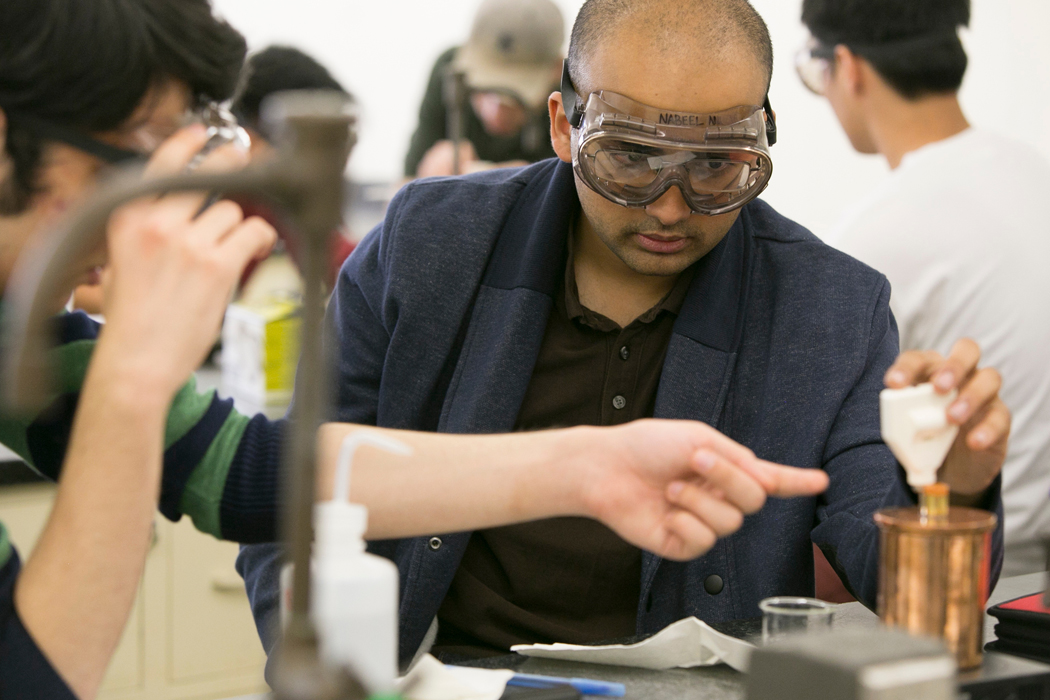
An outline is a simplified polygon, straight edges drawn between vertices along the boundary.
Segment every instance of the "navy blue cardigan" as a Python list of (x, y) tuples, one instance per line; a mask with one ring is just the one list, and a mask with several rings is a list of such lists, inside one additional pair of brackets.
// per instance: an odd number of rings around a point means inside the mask
[[(757, 601), (772, 595), (812, 595), (814, 587), (811, 541), (819, 546), (856, 596), (870, 608), (875, 604), (879, 537), (871, 516), (879, 508), (914, 503), (901, 469), (880, 438), (878, 399), (884, 374), (898, 353), (898, 335), (889, 307), (890, 287), (883, 275), (830, 247), (759, 200), (747, 205), (724, 240), (701, 261), (673, 331), (656, 400), (655, 417), (702, 420), (771, 461), (827, 471), (831, 486), (821, 498), (774, 499), (704, 556), (682, 564), (644, 553), (636, 631), (649, 634), (686, 615), (717, 621), (757, 616)], [(343, 266), (328, 312), (326, 340), (337, 358), (335, 419), (387, 427), (458, 433), (492, 433), (512, 430), (534, 366), (567, 254), (567, 233), (578, 202), (571, 166), (554, 159), (523, 168), (465, 177), (422, 180), (406, 186), (392, 202), (384, 222), (367, 237)], [(417, 650), (440, 606), (467, 545), (470, 533), (440, 534), (444, 545), (434, 551), (428, 537), (371, 543), (370, 549), (397, 562), (401, 576), (401, 657), (407, 660)], [(278, 556), (273, 545), (246, 548), (239, 560), (265, 646), (270, 647), (269, 625), (275, 610)], [(1002, 527), (995, 532), (992, 577), (997, 580), (1002, 558)], [(713, 573), (724, 579), (724, 589), (714, 596), (704, 591), (703, 580)], [(997, 481), (986, 504), (1002, 517)]]

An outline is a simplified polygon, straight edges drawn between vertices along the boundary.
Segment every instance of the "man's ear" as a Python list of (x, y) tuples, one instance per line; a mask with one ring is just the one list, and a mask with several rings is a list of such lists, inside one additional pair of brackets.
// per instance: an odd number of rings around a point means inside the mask
[(563, 161), (568, 163), (572, 163), (571, 146), (571, 134), (572, 128), (565, 113), (561, 93), (556, 91), (550, 95), (548, 102), (551, 130), (551, 140), (553, 149), (558, 157)]
[(847, 46), (839, 44), (835, 49), (835, 71), (842, 73), (840, 78), (851, 95), (858, 96), (864, 94), (868, 88), (866, 84), (863, 66), (864, 59), (851, 51)]

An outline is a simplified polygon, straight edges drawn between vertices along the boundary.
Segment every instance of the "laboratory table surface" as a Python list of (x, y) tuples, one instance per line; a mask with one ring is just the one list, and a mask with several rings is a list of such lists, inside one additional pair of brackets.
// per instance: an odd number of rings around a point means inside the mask
[[(624, 683), (627, 688), (627, 698), (644, 698), (648, 700), (736, 700), (745, 697), (745, 676), (724, 665), (690, 669), (678, 669), (659, 671), (521, 657), (516, 654), (468, 662), (462, 665), (490, 668), (508, 668), (524, 673), (569, 677), (580, 677)], [(1046, 573), (1037, 573), (1000, 580), (989, 599), (989, 606), (1046, 589)], [(833, 625), (837, 629), (853, 629), (876, 628), (878, 621), (876, 615), (859, 603), (845, 603), (838, 608)], [(757, 636), (761, 622), (756, 619), (712, 625), (723, 632), (745, 638)], [(1024, 667), (1035, 662), (999, 655), (986, 655), (984, 674), (1008, 664)], [(986, 615), (984, 634), (986, 642), (996, 639), (992, 629), (997, 620)]]
[[(487, 668), (509, 668), (519, 672), (566, 677), (579, 677), (623, 683), (627, 687), (626, 699), (665, 700), (739, 700), (745, 698), (745, 676), (724, 665), (700, 668), (657, 671), (642, 669), (528, 658), (517, 655), (508, 655), (468, 662), (463, 665)], [(988, 607), (1014, 598), (1044, 590), (1046, 586), (1046, 573), (1037, 573), (1001, 579), (989, 599)], [(847, 603), (839, 607), (834, 622), (836, 629), (860, 629), (876, 627), (878, 622), (876, 615), (858, 603)], [(988, 673), (1015, 663), (1019, 666), (1042, 670), (1050, 667), (1003, 655), (987, 654), (983, 672)], [(724, 632), (747, 638), (758, 633), (759, 623), (755, 620), (743, 620), (732, 623), (713, 625)], [(994, 639), (994, 618), (986, 616), (984, 635), (986, 642)], [(268, 700), (266, 695), (253, 695), (231, 700)]]

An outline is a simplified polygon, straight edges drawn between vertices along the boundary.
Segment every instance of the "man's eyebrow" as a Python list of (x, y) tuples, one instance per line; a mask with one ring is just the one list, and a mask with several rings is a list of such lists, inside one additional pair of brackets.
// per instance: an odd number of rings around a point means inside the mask
[(664, 149), (659, 147), (644, 144), (640, 144), (629, 141), (621, 141), (617, 140), (611, 142), (610, 150), (617, 150), (644, 153), (643, 152), (651, 153), (659, 151)]

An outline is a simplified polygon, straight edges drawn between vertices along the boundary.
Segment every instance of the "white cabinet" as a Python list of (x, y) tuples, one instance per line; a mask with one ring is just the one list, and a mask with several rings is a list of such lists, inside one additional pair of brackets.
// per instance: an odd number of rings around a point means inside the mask
[[(253, 623), (243, 585), (234, 568), (237, 546), (197, 532), (187, 517), (175, 525), (158, 515), (156, 519), (156, 536), (148, 556), (142, 585), (120, 644), (107, 673), (100, 699), (105, 700), (208, 700), (265, 691), (262, 672), (265, 657)], [(0, 517), (24, 561), (45, 525), (54, 495), (54, 485), (33, 484), (0, 488)]]

